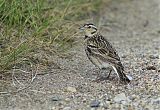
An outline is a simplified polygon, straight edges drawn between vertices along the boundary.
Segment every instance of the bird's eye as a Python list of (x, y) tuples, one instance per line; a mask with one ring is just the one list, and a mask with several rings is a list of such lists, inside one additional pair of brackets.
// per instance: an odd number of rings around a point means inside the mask
[(91, 28), (91, 26), (88, 26), (88, 28)]

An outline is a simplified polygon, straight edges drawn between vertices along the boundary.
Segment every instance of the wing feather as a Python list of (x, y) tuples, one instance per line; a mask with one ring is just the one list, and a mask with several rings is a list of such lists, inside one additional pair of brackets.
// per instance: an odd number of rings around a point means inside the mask
[(117, 53), (116, 51), (112, 46), (103, 36), (99, 35), (98, 36), (94, 36), (94, 37), (87, 40), (87, 47), (90, 51), (90, 54), (94, 55), (94, 56), (99, 58), (105, 61), (109, 62), (113, 64), (118, 64), (116, 65), (122, 66), (121, 61), (120, 63), (120, 58)]

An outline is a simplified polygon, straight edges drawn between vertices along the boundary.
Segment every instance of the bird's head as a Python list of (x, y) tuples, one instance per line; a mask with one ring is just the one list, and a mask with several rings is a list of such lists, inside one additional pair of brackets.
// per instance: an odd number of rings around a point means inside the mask
[(97, 32), (97, 28), (94, 24), (90, 23), (86, 23), (88, 24), (84, 24), (82, 27), (78, 28), (83, 31), (84, 31), (86, 36), (92, 36)]

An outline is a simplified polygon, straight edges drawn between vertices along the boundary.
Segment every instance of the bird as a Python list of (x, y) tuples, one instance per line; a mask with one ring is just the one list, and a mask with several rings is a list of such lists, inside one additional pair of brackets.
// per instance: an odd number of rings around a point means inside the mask
[[(91, 23), (86, 23), (78, 29), (82, 30), (85, 34), (84, 41), (85, 48), (85, 52), (89, 60), (97, 67), (101, 70), (109, 70), (109, 75), (105, 78), (108, 79), (112, 71), (113, 70), (114, 70), (118, 77), (120, 82), (127, 83), (131, 82), (130, 81), (130, 80), (126, 75), (124, 72), (124, 67), (121, 62), (119, 55), (118, 55), (116, 50), (108, 40), (102, 35), (101, 35), (99, 31), (95, 25)], [(100, 77), (96, 79), (98, 80), (97, 81), (102, 79), (104, 78)]]

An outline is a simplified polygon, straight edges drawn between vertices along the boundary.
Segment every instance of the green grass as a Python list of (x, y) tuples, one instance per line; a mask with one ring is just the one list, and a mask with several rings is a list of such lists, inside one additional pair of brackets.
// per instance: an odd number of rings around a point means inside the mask
[[(62, 51), (68, 50), (72, 45), (75, 45), (75, 41), (74, 38), (77, 32), (76, 30), (81, 22), (90, 17), (89, 14), (92, 12), (97, 12), (102, 3), (102, 0), (52, 0), (54, 1), (48, 0), (0, 0), (0, 73), (4, 73), (12, 69), (15, 65), (20, 63), (25, 60), (37, 63), (37, 58), (34, 57), (38, 54), (47, 53), (51, 55), (58, 54)], [(38, 58), (38, 63), (40, 62)]]

